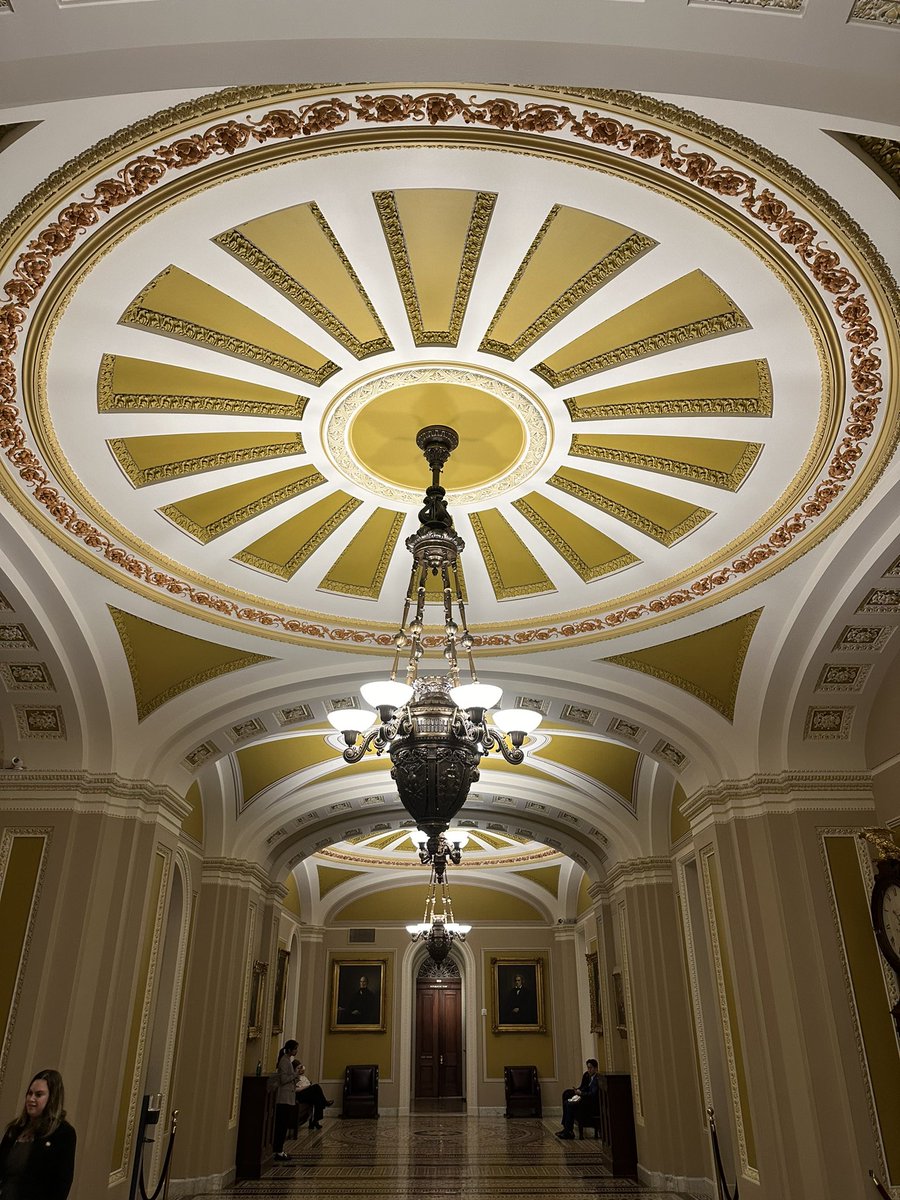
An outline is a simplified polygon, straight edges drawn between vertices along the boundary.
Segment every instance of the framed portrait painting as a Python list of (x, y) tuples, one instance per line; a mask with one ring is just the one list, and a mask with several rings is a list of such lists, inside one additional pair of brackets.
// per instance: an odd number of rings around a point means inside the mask
[(622, 1038), (627, 1037), (627, 1020), (622, 972), (617, 969), (612, 972), (612, 979), (616, 1012), (617, 1030)]
[(284, 1020), (286, 993), (287, 973), (290, 955), (288, 949), (278, 948), (274, 987), (272, 1028), (272, 1035), (281, 1034), (284, 1030)]
[(367, 959), (333, 959), (330, 1031), (335, 1032), (383, 1032), (386, 1027), (386, 1004), (388, 977), (388, 958), (371, 958)]
[(603, 1031), (602, 1013), (600, 997), (600, 980), (598, 952), (594, 951), (586, 954), (588, 978), (591, 1028), (592, 1032), (602, 1035)]
[(541, 956), (527, 957), (506, 956), (491, 958), (492, 978), (492, 1030), (496, 1033), (546, 1033), (544, 1008), (543, 961)]
[(250, 981), (250, 992), (248, 1012), (248, 1022), (247, 1037), (249, 1041), (261, 1036), (263, 1019), (263, 1003), (265, 988), (265, 979), (268, 969), (268, 963), (256, 960), (253, 963)]

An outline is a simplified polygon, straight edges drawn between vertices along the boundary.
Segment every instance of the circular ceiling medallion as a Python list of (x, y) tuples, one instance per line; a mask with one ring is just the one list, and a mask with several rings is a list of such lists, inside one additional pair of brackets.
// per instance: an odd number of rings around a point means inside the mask
[(445, 479), (461, 537), (470, 610), (490, 649), (524, 649), (610, 637), (696, 610), (761, 582), (829, 534), (865, 496), (893, 448), (894, 401), (887, 377), (897, 350), (890, 281), (864, 238), (832, 200), (764, 151), (684, 112), (642, 97), (485, 88), (482, 97), (414, 88), (410, 93), (302, 90), (270, 111), (258, 93), (217, 113), (173, 110), (154, 134), (122, 132), (116, 162), (88, 156), (8, 225), (0, 349), (0, 438), (6, 461), (0, 487), (53, 538), (105, 575), (183, 610), (257, 634), (380, 651), (391, 640), (381, 601), (402, 595), (409, 567), (402, 539), (411, 532), (428, 473), (413, 436), (425, 424), (452, 423), (462, 437)]
[(463, 507), (484, 505), (527, 482), (545, 462), (552, 443), (552, 431), (546, 412), (534, 393), (487, 370), (449, 364), (431, 364), (385, 371), (353, 385), (337, 397), (325, 417), (323, 439), (330, 460), (347, 480), (387, 501), (418, 506), (430, 477), (421, 455), (415, 450), (415, 434), (436, 415), (458, 433), (461, 442), (442, 473), (450, 504)]

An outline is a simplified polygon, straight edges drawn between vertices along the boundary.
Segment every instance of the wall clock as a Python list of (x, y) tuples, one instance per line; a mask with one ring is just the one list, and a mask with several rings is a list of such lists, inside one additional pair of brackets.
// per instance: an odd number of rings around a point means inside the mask
[(871, 915), (878, 945), (885, 958), (895, 971), (900, 975), (900, 858), (889, 857), (878, 862), (871, 900)]

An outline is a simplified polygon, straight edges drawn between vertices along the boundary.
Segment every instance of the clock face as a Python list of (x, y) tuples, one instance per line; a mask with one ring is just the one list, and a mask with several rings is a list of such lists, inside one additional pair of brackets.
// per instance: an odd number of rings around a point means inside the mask
[(892, 882), (884, 890), (881, 903), (882, 925), (885, 937), (895, 954), (900, 958), (900, 884)]

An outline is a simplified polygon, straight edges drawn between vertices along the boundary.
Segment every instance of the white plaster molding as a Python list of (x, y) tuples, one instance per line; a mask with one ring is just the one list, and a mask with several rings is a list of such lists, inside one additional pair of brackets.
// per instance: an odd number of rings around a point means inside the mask
[(182, 822), (190, 815), (191, 806), (169, 787), (146, 780), (130, 780), (113, 773), (101, 774), (84, 771), (24, 771), (20, 772), (0, 772), (0, 797), (4, 802), (5, 811), (42, 812), (72, 812), (82, 815), (99, 815), (162, 825), (180, 836)]
[(637, 1167), (638, 1178), (641, 1183), (655, 1190), (674, 1192), (680, 1194), (686, 1194), (693, 1197), (715, 1200), (716, 1194), (714, 1182), (704, 1178), (667, 1174), (662, 1172), (649, 1170), (639, 1163)]
[(670, 858), (662, 856), (653, 856), (617, 862), (610, 870), (606, 879), (591, 887), (596, 887), (598, 895), (612, 895), (629, 886), (658, 886), (673, 883), (674, 873), (673, 863)]
[(225, 857), (205, 859), (202, 865), (201, 878), (204, 884), (211, 883), (228, 887), (253, 888), (262, 896), (268, 897), (273, 884), (267, 872), (257, 863)]
[(236, 1167), (232, 1167), (223, 1173), (200, 1177), (172, 1180), (169, 1185), (168, 1194), (171, 1200), (179, 1200), (179, 1198), (201, 1195), (210, 1192), (222, 1191), (235, 1181)]

